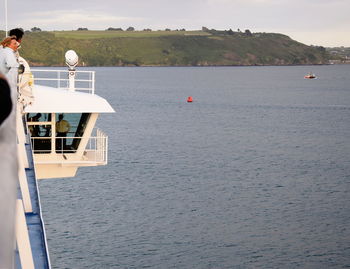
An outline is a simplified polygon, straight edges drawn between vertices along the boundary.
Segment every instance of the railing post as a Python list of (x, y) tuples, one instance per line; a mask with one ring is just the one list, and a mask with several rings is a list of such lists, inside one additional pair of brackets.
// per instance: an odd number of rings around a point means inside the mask
[(26, 269), (34, 269), (34, 263), (29, 238), (23, 207), (22, 200), (18, 199), (17, 198), (16, 209), (16, 238), (19, 255), (21, 264), (21, 268)]
[(106, 149), (105, 156), (105, 162), (107, 165), (108, 161), (108, 138), (106, 135), (106, 147), (105, 151)]
[(51, 137), (52, 138), (51, 141), (51, 153), (55, 153), (56, 151), (56, 124), (55, 113), (51, 113), (51, 124), (52, 128), (51, 133), (52, 134)]
[(95, 88), (95, 71), (93, 71), (92, 74), (92, 94), (94, 94)]
[(75, 79), (76, 71), (74, 70), (69, 70), (68, 74), (69, 78), (69, 91), (75, 91)]
[[(33, 211), (32, 206), (31, 199), (29, 191), (28, 183), (26, 174), (25, 173), (25, 168), (23, 164), (22, 158), (18, 158), (18, 167), (19, 165), (18, 173), (19, 183), (22, 196), (24, 209), (26, 213), (32, 212)], [(21, 152), (19, 146), (18, 149), (18, 155), (21, 154), (23, 154), (23, 152)]]
[(57, 71), (58, 75), (58, 79), (57, 83), (59, 85), (57, 85), (59, 89), (60, 87), (60, 82), (61, 78), (60, 80), (61, 76), (60, 77), (61, 72), (59, 71)]

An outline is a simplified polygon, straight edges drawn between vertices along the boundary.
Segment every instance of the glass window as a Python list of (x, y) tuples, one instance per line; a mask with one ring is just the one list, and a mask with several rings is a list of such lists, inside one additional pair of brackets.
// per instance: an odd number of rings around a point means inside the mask
[(56, 152), (73, 153), (78, 149), (80, 142), (85, 130), (90, 114), (88, 113), (67, 113), (65, 114), (56, 114)]
[[(52, 134), (51, 129), (52, 128), (51, 124), (42, 124), (45, 122), (50, 122), (51, 120), (51, 113), (27, 113), (28, 130), (31, 136), (31, 140), (32, 146), (34, 153), (39, 153), (41, 154), (46, 153), (50, 153), (51, 151), (51, 138)], [(33, 124), (33, 123), (37, 123), (38, 124)]]
[(28, 113), (27, 116), (27, 121), (30, 122), (46, 122), (51, 121), (51, 113)]
[(28, 125), (28, 129), (31, 135), (31, 137), (51, 137), (51, 125)]
[(29, 125), (28, 127), (31, 133), (32, 146), (34, 153), (38, 153), (42, 154), (51, 152), (51, 125)]
[[(82, 137), (91, 114), (89, 113), (56, 113), (55, 116), (56, 140), (55, 139), (57, 153), (75, 153), (79, 146)], [(34, 153), (50, 153), (51, 151), (52, 124), (45, 124), (51, 122), (51, 113), (27, 113), (28, 129), (31, 136)]]

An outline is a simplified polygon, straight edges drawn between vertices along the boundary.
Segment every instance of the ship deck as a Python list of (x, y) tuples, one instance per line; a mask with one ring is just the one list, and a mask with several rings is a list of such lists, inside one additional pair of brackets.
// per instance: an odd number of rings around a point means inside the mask
[[(31, 200), (33, 212), (25, 214), (25, 218), (28, 230), (29, 239), (30, 241), (34, 264), (35, 268), (50, 268), (49, 254), (47, 248), (46, 237), (43, 220), (42, 221), (39, 193), (35, 173), (33, 160), (31, 151), (31, 147), (30, 143), (25, 145), (28, 159), (29, 167), (25, 169)], [(22, 268), (18, 252), (16, 252), (16, 268), (18, 269)], [(18, 195), (21, 196), (20, 190)]]

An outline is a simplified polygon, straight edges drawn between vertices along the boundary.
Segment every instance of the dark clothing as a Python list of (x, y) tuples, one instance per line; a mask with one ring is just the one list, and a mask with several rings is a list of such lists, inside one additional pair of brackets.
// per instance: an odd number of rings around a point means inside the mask
[(12, 108), (11, 94), (9, 85), (5, 79), (1, 78), (0, 79), (0, 125), (2, 124), (4, 120), (8, 117), (11, 112)]
[(65, 132), (66, 133), (62, 133), (58, 132), (56, 136), (57, 137), (67, 137), (67, 133)]
[(62, 133), (58, 132), (56, 136), (56, 150), (64, 150), (66, 147), (66, 141), (67, 133)]

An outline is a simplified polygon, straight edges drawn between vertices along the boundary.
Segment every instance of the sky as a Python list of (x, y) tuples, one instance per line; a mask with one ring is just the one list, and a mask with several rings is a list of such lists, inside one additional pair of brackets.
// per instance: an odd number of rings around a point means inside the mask
[(59, 0), (55, 1), (49, 0), (1, 0), (0, 29), (5, 29), (5, 1), (7, 1), (8, 13), (8, 29), (20, 27), (26, 30), (36, 27), (49, 31), (54, 30), (75, 30), (82, 27), (92, 30), (104, 30), (110, 27), (127, 29), (130, 25), (139, 31), (149, 27), (153, 30), (159, 30), (167, 28), (174, 29), (199, 30), (204, 26), (210, 29), (225, 30), (244, 30), (248, 29), (252, 32), (269, 32), (285, 34), (298, 41), (307, 45), (314, 45), (328, 47), (350, 46), (350, 0), (171, 0), (106, 0), (102, 1), (94, 0)]

